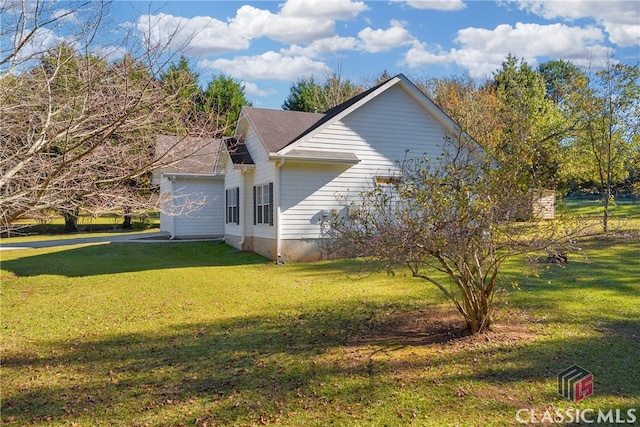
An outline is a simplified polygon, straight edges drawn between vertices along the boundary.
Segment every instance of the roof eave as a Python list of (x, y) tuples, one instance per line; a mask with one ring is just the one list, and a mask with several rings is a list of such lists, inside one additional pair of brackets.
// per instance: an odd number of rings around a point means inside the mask
[(255, 169), (256, 165), (254, 164), (253, 164), (234, 163), (233, 164), (233, 169), (245, 170), (254, 169)]
[(355, 165), (362, 161), (359, 159), (334, 158), (330, 157), (310, 157), (290, 155), (284, 155), (276, 153), (270, 153), (269, 160), (278, 162), (282, 161), (286, 161), (298, 163), (330, 164)]
[(181, 178), (188, 178), (209, 179), (221, 179), (225, 178), (220, 174), (214, 173), (181, 173), (166, 172), (162, 173), (162, 177)]

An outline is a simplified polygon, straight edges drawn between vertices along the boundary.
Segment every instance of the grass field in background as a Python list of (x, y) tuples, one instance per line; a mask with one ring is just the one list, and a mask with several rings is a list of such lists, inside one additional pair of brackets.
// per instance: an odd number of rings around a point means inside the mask
[[(94, 217), (86, 215), (81, 215), (77, 221), (77, 229), (72, 232), (65, 231), (65, 222), (63, 216), (55, 216), (51, 216), (40, 220), (29, 218), (22, 219), (12, 224), (13, 226), (8, 238), (39, 236), (53, 236), (57, 239), (60, 235), (72, 235), (78, 233), (109, 233), (122, 231), (123, 216), (119, 215), (107, 215)], [(152, 212), (144, 216), (136, 215), (132, 217), (132, 230), (139, 231), (159, 227), (159, 213)], [(4, 233), (2, 237), (7, 237)]]
[[(604, 208), (602, 201), (598, 199), (570, 198), (566, 198), (557, 202), (557, 213), (567, 213), (571, 215), (575, 215), (592, 217), (597, 216), (603, 216)], [(640, 202), (622, 201), (617, 201), (609, 206), (609, 212), (612, 217), (627, 217), (640, 218)]]
[[(542, 416), (546, 408), (627, 409), (640, 407), (640, 377), (637, 373), (640, 350), (640, 284), (638, 280), (640, 241), (635, 237), (596, 237), (582, 242), (583, 253), (571, 255), (567, 266), (531, 265), (521, 258), (506, 265), (502, 279), (504, 289), (498, 294), (499, 320), (493, 332), (477, 337), (464, 336), (457, 315), (444, 301), (440, 293), (426, 283), (402, 274), (368, 273), (357, 260), (277, 265), (257, 255), (239, 252), (221, 243), (109, 244), (0, 252), (2, 297), (2, 422), (7, 425), (248, 425), (327, 426), (418, 425), (503, 426), (516, 425), (515, 412), (522, 407)], [(594, 395), (575, 404), (557, 395), (556, 374), (576, 363), (594, 374)]]

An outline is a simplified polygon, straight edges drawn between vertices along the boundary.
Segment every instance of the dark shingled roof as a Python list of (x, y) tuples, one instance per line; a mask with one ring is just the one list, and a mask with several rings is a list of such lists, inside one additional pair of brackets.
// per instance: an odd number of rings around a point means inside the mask
[(245, 114), (258, 134), (268, 152), (277, 152), (289, 144), (299, 135), (325, 117), (323, 114), (281, 110), (262, 109), (251, 107), (244, 107)]
[(254, 162), (246, 146), (243, 141), (240, 141), (235, 138), (226, 138), (225, 142), (227, 150), (231, 158), (232, 164), (238, 164), (253, 165)]
[(164, 135), (158, 137), (156, 141), (156, 156), (158, 163), (162, 165), (162, 172), (167, 173), (212, 174), (214, 170), (217, 160), (221, 141), (216, 139), (208, 138), (186, 137)]
[[(252, 123), (255, 130), (268, 152), (275, 153), (279, 151), (314, 131), (379, 89), (393, 79), (403, 75), (399, 75), (388, 79), (369, 89), (328, 110), (323, 114), (283, 110), (276, 110), (247, 107), (243, 108), (248, 119)], [(304, 156), (310, 156), (307, 152)]]

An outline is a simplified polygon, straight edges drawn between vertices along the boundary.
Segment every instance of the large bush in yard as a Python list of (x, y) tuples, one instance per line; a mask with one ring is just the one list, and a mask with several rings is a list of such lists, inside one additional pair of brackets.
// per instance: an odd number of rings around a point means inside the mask
[(494, 309), (493, 300), (497, 289), (500, 269), (505, 260), (515, 255), (543, 249), (565, 250), (569, 243), (569, 233), (561, 222), (521, 221), (522, 211), (529, 208), (531, 201), (531, 191), (513, 178), (513, 165), (502, 167), (475, 144), (462, 138), (447, 140), (445, 149), (441, 157), (437, 159), (407, 157), (390, 176), (385, 184), (377, 184), (362, 193), (356, 202), (350, 202), (347, 210), (348, 214), (336, 219), (335, 228), (340, 246), (352, 256), (365, 256), (383, 262), (390, 271), (404, 265), (414, 277), (422, 279), (440, 289), (463, 317), (469, 330), (475, 334), (491, 327)]

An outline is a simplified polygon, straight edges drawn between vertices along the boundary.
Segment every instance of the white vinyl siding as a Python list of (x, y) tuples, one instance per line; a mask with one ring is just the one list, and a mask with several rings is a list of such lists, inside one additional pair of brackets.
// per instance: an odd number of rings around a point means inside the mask
[(205, 178), (189, 177), (177, 177), (172, 181), (162, 186), (168, 191), (165, 196), (170, 195), (171, 199), (164, 203), (163, 209), (165, 213), (162, 218), (168, 225), (160, 228), (176, 237), (203, 237), (220, 236), (224, 234), (225, 219), (224, 210), (224, 184), (222, 180)]
[(225, 177), (225, 183), (227, 191), (234, 188), (239, 188), (239, 195), (238, 223), (227, 223), (225, 227), (225, 234), (227, 235), (240, 237), (242, 234), (248, 237), (254, 235), (253, 210), (253, 194), (252, 190), (254, 179), (253, 181), (254, 170), (251, 169), (243, 172), (236, 170), (232, 170), (227, 173)]
[(247, 134), (244, 138), (244, 142), (254, 162), (254, 164), (259, 165), (263, 163), (268, 161), (268, 153), (266, 153), (265, 149), (257, 134), (254, 130), (252, 126), (249, 126)]
[(255, 163), (255, 168), (252, 173), (245, 176), (245, 193), (244, 204), (242, 209), (246, 209), (245, 214), (246, 236), (250, 236), (259, 238), (272, 239), (276, 238), (275, 227), (266, 226), (263, 224), (254, 224), (253, 195), (253, 187), (275, 182), (276, 172), (276, 168), (275, 163), (268, 160), (268, 155), (253, 129), (250, 125), (245, 140), (248, 149)]
[(287, 162), (282, 169), (280, 195), (282, 213), (281, 234), (283, 239), (321, 238), (322, 210), (342, 209), (344, 205), (338, 199), (358, 200), (360, 191), (375, 184), (375, 176), (395, 176), (397, 162), (407, 157), (418, 157), (427, 156), (434, 159), (441, 154), (446, 129), (401, 88), (396, 86), (391, 88), (363, 106), (309, 139), (295, 145), (297, 149), (334, 151), (354, 153), (361, 161), (355, 165), (313, 165)]
[(318, 134), (296, 146), (297, 149), (340, 151), (355, 153), (361, 161), (355, 168), (361, 172), (367, 171), (372, 175), (395, 166), (395, 160), (402, 160), (405, 156), (414, 157), (426, 155), (433, 158), (440, 155), (445, 133), (444, 127), (438, 122), (401, 88), (396, 86), (391, 88), (359, 109), (348, 115), (344, 119), (333, 124)]
[(349, 166), (343, 165), (317, 165), (298, 163), (299, 164), (290, 163), (283, 166), (281, 177), (280, 200), (282, 216), (281, 222), (282, 226), (281, 235), (283, 239), (317, 238), (321, 237), (322, 217), (323, 211), (341, 210), (344, 206), (338, 198), (345, 195), (345, 180), (343, 175)]

